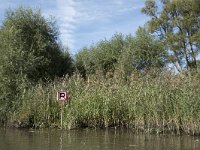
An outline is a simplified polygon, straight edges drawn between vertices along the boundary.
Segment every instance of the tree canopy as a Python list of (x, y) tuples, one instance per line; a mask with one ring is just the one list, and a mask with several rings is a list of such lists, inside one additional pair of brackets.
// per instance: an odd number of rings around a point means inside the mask
[(34, 10), (30, 8), (25, 8), (21, 7), (16, 9), (7, 11), (5, 18), (1, 27), (0, 28), (0, 81), (0, 107), (1, 113), (6, 114), (7, 110), (14, 110), (15, 104), (20, 104), (20, 96), (26, 89), (32, 87), (29, 85), (34, 85), (41, 81), (44, 83), (57, 77), (61, 77), (67, 74), (72, 74), (73, 70), (73, 61), (67, 49), (62, 46), (59, 41), (59, 33), (55, 22), (52, 20), (44, 18), (39, 10)]
[(143, 13), (151, 17), (151, 19), (148, 24), (150, 31), (160, 37), (165, 45), (166, 50), (171, 54), (170, 61), (176, 66), (177, 70), (182, 71), (185, 67), (188, 69), (193, 69), (197, 70), (197, 57), (199, 53), (200, 49), (199, 50), (200, 42), (199, 38), (200, 32), (200, 18), (199, 20), (200, 12), (200, 2), (197, 0), (160, 0), (162, 6), (158, 5), (158, 1), (152, 0), (146, 0), (145, 6), (142, 10)]
[(1, 58), (1, 67), (3, 67), (4, 73), (8, 75), (11, 74), (19, 75), (20, 74), (27, 77), (31, 81), (45, 80), (52, 79), (57, 76), (62, 76), (68, 73), (69, 74), (71, 73), (72, 65), (72, 59), (69, 54), (67, 50), (64, 50), (59, 42), (58, 38), (59, 34), (55, 21), (48, 19), (44, 18), (41, 14), (40, 10), (34, 10), (30, 8), (25, 8), (21, 7), (15, 10), (8, 10), (5, 17), (3, 24), (0, 29), (0, 39), (1, 37), (0, 46), (1, 47), (0, 51), (2, 55)]
[(152, 35), (144, 28), (140, 27), (137, 32), (135, 38), (131, 35), (125, 36), (121, 34), (115, 34), (111, 39), (107, 40), (103, 40), (95, 45), (88, 48), (83, 48), (76, 56), (76, 67), (82, 75), (82, 76), (86, 77), (87, 74), (93, 74), (100, 71), (105, 75), (109, 72), (115, 72), (116, 70), (120, 70), (126, 74), (126, 75), (130, 75), (133, 71), (137, 71), (141, 72), (157, 68), (161, 69), (161, 68), (165, 67), (166, 63), (167, 63), (166, 59), (167, 55), (163, 47), (162, 42), (158, 39), (157, 39)]

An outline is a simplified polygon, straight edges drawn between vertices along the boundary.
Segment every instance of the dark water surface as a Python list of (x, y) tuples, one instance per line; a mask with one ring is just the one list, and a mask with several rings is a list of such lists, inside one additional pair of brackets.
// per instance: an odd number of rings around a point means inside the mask
[(26, 130), (8, 129), (4, 129), (0, 128), (0, 150), (200, 150), (200, 137), (187, 136), (165, 135), (136, 134), (129, 130), (116, 130), (112, 129), (104, 130), (93, 130), (89, 129), (77, 130), (66, 131), (56, 130)]

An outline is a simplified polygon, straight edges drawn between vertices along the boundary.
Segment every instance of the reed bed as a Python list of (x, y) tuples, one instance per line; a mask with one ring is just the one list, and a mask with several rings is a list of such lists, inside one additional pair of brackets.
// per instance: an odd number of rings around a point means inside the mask
[(64, 128), (67, 129), (87, 127), (100, 128), (112, 127), (117, 128), (130, 128), (137, 132), (138, 131), (153, 133), (175, 133), (179, 134), (184, 133), (195, 135), (200, 135), (200, 85), (197, 79), (193, 80), (183, 77), (170, 77), (162, 76), (153, 78), (145, 77), (140, 78), (140, 77), (131, 76), (125, 79), (116, 75), (111, 78), (95, 75), (89, 77), (85, 80), (78, 75), (75, 75), (70, 78), (65, 78), (61, 81), (56, 81), (48, 85), (38, 85), (23, 91), (20, 99), (20, 103), (15, 111), (10, 114), (9, 123), (19, 127), (33, 127), (37, 128), (48, 127), (60, 127), (60, 104), (56, 99), (56, 92), (61, 89), (69, 91), (71, 98), (69, 102), (64, 104)]

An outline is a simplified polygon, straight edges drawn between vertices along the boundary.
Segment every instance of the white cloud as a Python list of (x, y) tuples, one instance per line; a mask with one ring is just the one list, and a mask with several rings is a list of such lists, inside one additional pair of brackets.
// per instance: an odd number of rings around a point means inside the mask
[[(127, 13), (133, 13), (134, 10), (139, 10), (143, 6), (140, 0), (136, 0), (57, 0), (54, 8), (52, 11), (52, 7), (47, 7), (47, 10), (45, 10), (45, 13), (55, 16), (61, 34), (60, 37), (63, 44), (68, 47), (72, 50), (77, 50), (77, 45), (82, 44), (84, 47), (85, 42), (83, 44), (82, 41), (87, 41), (84, 39), (81, 40), (81, 37), (87, 38), (88, 43), (95, 40), (95, 36), (100, 37), (108, 37), (108, 34), (116, 32), (116, 31), (123, 32), (125, 27), (117, 25), (113, 22), (113, 18), (116, 18), (121, 15)], [(85, 29), (82, 28), (87, 28)]]
[(126, 8), (122, 8), (118, 11), (121, 13), (135, 10), (141, 9), (143, 6), (144, 5), (135, 5), (137, 6), (132, 5), (134, 6), (124, 7)]
[[(55, 17), (58, 26), (60, 31), (60, 38), (62, 42), (64, 45), (70, 47), (72, 50), (74, 47), (74, 37), (77, 21), (78, 12), (77, 5), (75, 1), (76, 0), (52, 0), (48, 1), (44, 0), (37, 0), (33, 2), (32, 1), (20, 0), (21, 1), (14, 0), (0, 0), (1, 2), (3, 1), (3, 5), (0, 5), (0, 10), (3, 11), (10, 7), (13, 8), (21, 6), (30, 6), (34, 8), (39, 8), (42, 10), (42, 14), (47, 18), (49, 18), (49, 16), (51, 16)], [(3, 17), (0, 17), (0, 21), (2, 22)], [(1, 14), (0, 12), (1, 16), (3, 16), (2, 12)]]
[(82, 21), (93, 21), (103, 19), (101, 20), (106, 20), (114, 16), (120, 15), (122, 13), (135, 10), (136, 9), (140, 9), (143, 5), (137, 3), (136, 0), (95, 0), (93, 1), (89, 0), (85, 0), (81, 1), (77, 2), (77, 5), (81, 14), (79, 14), (79, 19)]
[[(138, 4), (137, 0), (56, 0), (56, 3), (54, 0), (54, 5), (52, 5), (52, 1), (49, 2), (50, 3), (51, 2), (51, 7), (47, 7), (47, 9), (45, 9), (45, 16), (50, 14), (54, 16), (56, 18), (60, 32), (60, 37), (63, 44), (67, 46), (72, 50), (76, 48), (76, 43), (80, 43), (83, 41), (76, 41), (78, 36), (83, 33), (87, 37), (96, 37), (90, 35), (97, 33), (100, 35), (100, 33), (110, 33), (111, 30), (118, 30), (116, 28), (112, 21), (113, 18), (116, 18), (122, 14), (130, 12), (136, 9), (140, 9), (142, 6)], [(84, 29), (79, 29), (83, 27), (87, 28), (87, 31), (84, 31)], [(80, 30), (78, 34), (76, 30)], [(56, 6), (52, 9), (52, 6)], [(103, 24), (106, 27), (102, 27)], [(90, 29), (91, 26), (91, 31)]]
[(51, 10), (48, 10), (47, 14), (51, 14), (50, 13), (56, 17), (57, 22), (60, 32), (61, 35), (60, 36), (62, 43), (66, 46), (67, 46), (72, 49), (74, 48), (74, 31), (76, 28), (77, 19), (78, 12), (76, 8), (76, 2), (73, 0), (57, 0), (56, 3), (54, 10), (51, 13)]
[(79, 23), (77, 27), (79, 31), (78, 34), (76, 31), (75, 37), (78, 42), (75, 41), (76, 46), (76, 50), (77, 50), (86, 45), (90, 45), (90, 44), (98, 41), (105, 38), (110, 38), (113, 34), (118, 33), (130, 34), (130, 33), (134, 34), (140, 24), (142, 26), (147, 18), (145, 16), (141, 16), (140, 11), (140, 10), (144, 5), (144, 1), (138, 0), (81, 0), (77, 4), (80, 13), (77, 18)]
[[(145, 1), (141, 2), (141, 0), (48, 0), (50, 1), (43, 0), (29, 1), (23, 0), (17, 1), (19, 0), (0, 0), (4, 4), (0, 6), (0, 10), (4, 10), (9, 7), (17, 7), (21, 5), (29, 6), (33, 6), (37, 8), (41, 8), (42, 12), (45, 17), (54, 16), (57, 22), (60, 32), (60, 38), (63, 44), (67, 46), (72, 50), (76, 49), (78, 44), (86, 44), (81, 42), (87, 40), (88, 44), (89, 42), (95, 40), (95, 37), (99, 38), (107, 36), (112, 33), (116, 31), (121, 31), (128, 30), (127, 25), (124, 28), (124, 24), (118, 25), (115, 21), (124, 14), (134, 14), (133, 11), (141, 8), (144, 2)], [(133, 21), (129, 18), (124, 18), (125, 24), (129, 23), (127, 20)], [(0, 21), (4, 18), (0, 17)], [(2, 12), (0, 16), (3, 16)], [(81, 39), (83, 36), (85, 39)]]

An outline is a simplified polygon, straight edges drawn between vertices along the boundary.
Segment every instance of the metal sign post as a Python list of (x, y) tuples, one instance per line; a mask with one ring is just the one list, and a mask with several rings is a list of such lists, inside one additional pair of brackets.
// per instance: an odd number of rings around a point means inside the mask
[(65, 91), (61, 91), (57, 92), (57, 100), (61, 102), (61, 115), (60, 113), (61, 119), (61, 129), (63, 129), (63, 120), (64, 106), (64, 102), (67, 102), (69, 99), (69, 94)]

